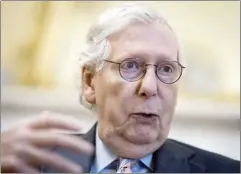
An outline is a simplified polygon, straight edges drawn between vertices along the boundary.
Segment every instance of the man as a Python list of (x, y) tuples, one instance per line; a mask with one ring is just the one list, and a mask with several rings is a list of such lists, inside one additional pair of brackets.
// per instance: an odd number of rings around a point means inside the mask
[[(178, 92), (178, 84), (184, 69), (177, 39), (174, 32), (165, 20), (153, 11), (139, 5), (124, 5), (109, 10), (103, 14), (90, 30), (87, 37), (87, 48), (81, 55), (82, 94), (83, 104), (89, 104), (96, 110), (98, 117), (98, 122), (87, 134), (74, 136), (59, 134), (50, 134), (47, 130), (46, 122), (50, 126), (72, 130), (77, 128), (69, 123), (46, 116), (49, 120), (44, 122), (37, 120), (30, 121), (26, 124), (5, 135), (5, 149), (2, 161), (4, 170), (9, 171), (34, 172), (38, 171), (55, 173), (60, 172), (111, 173), (115, 172), (120, 173), (156, 173), (165, 172), (179, 173), (229, 172), (239, 173), (239, 162), (220, 155), (205, 151), (167, 138), (176, 104)], [(18, 147), (10, 148), (13, 143), (18, 143)], [(31, 135), (30, 130), (36, 133)]]

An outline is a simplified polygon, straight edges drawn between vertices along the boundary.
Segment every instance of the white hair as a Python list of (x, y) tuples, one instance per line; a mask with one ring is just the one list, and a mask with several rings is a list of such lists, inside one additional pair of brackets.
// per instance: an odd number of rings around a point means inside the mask
[[(91, 27), (88, 32), (86, 40), (86, 48), (81, 53), (79, 59), (80, 66), (94, 67), (97, 72), (101, 70), (104, 66), (105, 62), (102, 60), (108, 59), (111, 52), (111, 46), (108, 40), (108, 37), (126, 27), (130, 24), (134, 22), (153, 23), (157, 22), (158, 23), (167, 25), (172, 31), (172, 29), (169, 25), (166, 20), (155, 11), (141, 4), (133, 3), (129, 3), (127, 4), (121, 5), (110, 9), (101, 14), (95, 23)], [(178, 61), (182, 64), (184, 64), (182, 57), (179, 49)], [(81, 104), (84, 99), (81, 94)]]

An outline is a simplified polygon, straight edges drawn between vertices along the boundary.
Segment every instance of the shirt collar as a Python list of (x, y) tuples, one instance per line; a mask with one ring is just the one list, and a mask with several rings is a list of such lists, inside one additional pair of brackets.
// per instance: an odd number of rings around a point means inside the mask
[(107, 148), (107, 147), (99, 137), (98, 132), (98, 127), (97, 125), (96, 138), (96, 156), (95, 160), (96, 170), (97, 173), (101, 171), (103, 169), (108, 165), (114, 161), (117, 157), (114, 153)]
[(147, 156), (140, 159), (140, 161), (144, 164), (146, 164), (144, 165), (153, 171), (152, 162), (152, 158), (153, 154), (151, 154), (147, 155)]
[[(97, 173), (104, 169), (107, 166), (114, 161), (117, 157), (112, 151), (108, 148), (107, 147), (99, 137), (98, 132), (98, 127), (97, 125), (96, 138), (96, 154), (95, 161), (96, 171)], [(152, 158), (153, 154), (151, 154), (147, 156), (140, 159), (141, 162), (147, 167), (152, 170), (151, 161), (152, 163)]]

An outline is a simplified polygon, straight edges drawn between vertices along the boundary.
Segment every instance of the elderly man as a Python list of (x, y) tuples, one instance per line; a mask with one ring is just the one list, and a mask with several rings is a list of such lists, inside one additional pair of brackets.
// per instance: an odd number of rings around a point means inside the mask
[[(40, 117), (36, 120), (31, 120), (8, 132), (2, 134), (2, 170), (14, 172), (49, 172), (53, 173), (60, 172), (123, 173), (129, 173), (170, 172), (174, 173), (185, 172), (197, 173), (210, 172), (235, 172), (239, 173), (240, 166), (238, 161), (172, 140), (167, 139), (178, 95), (178, 83), (184, 69), (177, 39), (174, 32), (165, 20), (153, 11), (140, 5), (123, 5), (109, 10), (102, 15), (90, 30), (87, 37), (87, 48), (81, 55), (82, 94), (81, 98), (83, 104), (88, 104), (97, 111), (98, 121), (87, 134), (74, 136), (50, 133), (49, 128), (64, 128), (70, 130), (75, 130), (79, 127), (57, 116), (49, 116), (47, 121)], [(51, 113), (45, 113), (44, 118)]]

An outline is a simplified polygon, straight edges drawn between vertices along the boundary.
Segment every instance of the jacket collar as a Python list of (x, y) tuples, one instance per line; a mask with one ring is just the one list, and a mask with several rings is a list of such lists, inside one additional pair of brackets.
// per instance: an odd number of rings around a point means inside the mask
[(154, 159), (153, 157), (154, 163), (154, 171), (160, 173), (188, 173), (192, 171), (204, 172), (205, 171), (205, 167), (195, 163), (190, 160), (190, 159), (195, 153), (194, 151), (188, 148), (173, 140), (169, 139), (167, 139), (163, 145), (154, 153)]
[[(91, 143), (94, 147), (95, 150), (96, 143), (96, 139), (95, 134), (96, 136), (96, 131), (97, 123), (94, 124), (94, 125), (86, 134), (80, 135), (83, 139)], [(83, 169), (84, 174), (85, 173), (89, 173), (91, 169), (91, 166), (94, 160), (95, 154), (96, 153), (94, 150), (94, 154), (93, 152), (92, 156), (87, 157), (88, 159), (83, 160), (82, 164), (81, 165)]]

